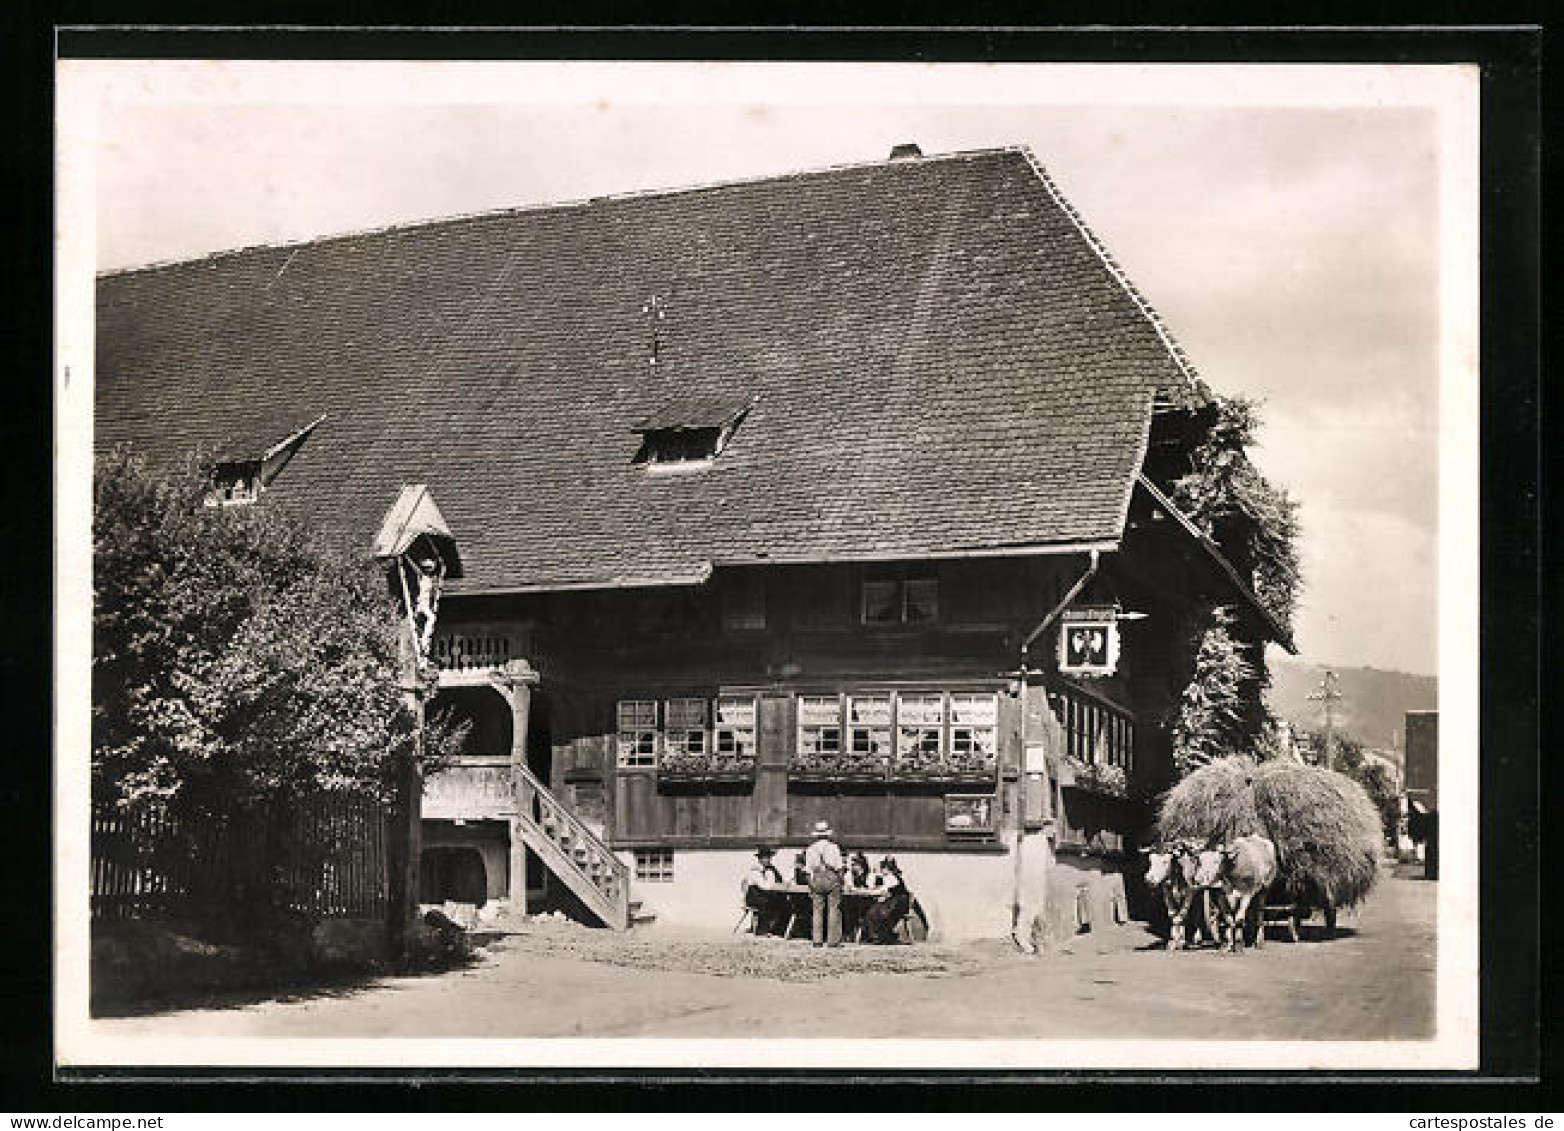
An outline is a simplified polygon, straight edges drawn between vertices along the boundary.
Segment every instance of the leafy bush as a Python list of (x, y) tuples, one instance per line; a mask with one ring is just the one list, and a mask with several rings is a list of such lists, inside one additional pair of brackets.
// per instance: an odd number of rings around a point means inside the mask
[[(396, 768), (414, 756), (415, 724), (399, 684), (398, 613), (382, 574), (367, 557), (317, 538), (301, 522), (265, 504), (239, 507), (205, 506), (209, 482), (194, 458), (176, 473), (156, 473), (127, 447), (99, 456), (94, 473), (93, 782), (95, 801), (172, 808), (188, 813), (215, 812), (329, 788), (391, 796)], [(425, 753), (433, 766), (460, 737), (439, 723), (429, 728)]]

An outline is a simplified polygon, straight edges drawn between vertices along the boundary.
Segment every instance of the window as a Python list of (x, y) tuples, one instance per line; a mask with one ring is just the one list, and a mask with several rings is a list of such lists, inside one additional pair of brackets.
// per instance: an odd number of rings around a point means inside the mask
[(890, 696), (855, 696), (850, 699), (848, 709), (850, 750), (855, 755), (866, 757), (889, 757), (892, 748), (891, 741), (892, 708)]
[(898, 600), (898, 581), (882, 579), (864, 579), (862, 594), (862, 621), (867, 624), (892, 624), (900, 621), (900, 612)]
[(984, 694), (951, 694), (950, 699), (950, 720), (951, 752), (954, 758), (961, 760), (993, 758), (997, 753), (997, 697)]
[(617, 765), (622, 768), (648, 768), (660, 766), (686, 770), (715, 754), (727, 759), (754, 759), (756, 751), (756, 703), (752, 696), (721, 696), (714, 701), (703, 697), (671, 698), (660, 704), (652, 700), (623, 700), (617, 704)]
[(758, 569), (742, 569), (727, 576), (722, 590), (722, 628), (727, 632), (764, 630), (766, 626), (765, 575)]
[(997, 771), (999, 698), (994, 693), (944, 693), (928, 691), (903, 693), (875, 692), (845, 696), (800, 696), (797, 701), (798, 731), (796, 751), (790, 763), (790, 776), (809, 780), (889, 778), (900, 780), (989, 779)]
[(801, 754), (836, 754), (842, 751), (841, 703), (838, 696), (800, 696), (798, 704), (798, 749)]
[(943, 694), (909, 694), (899, 696), (897, 716), (898, 728), (897, 751), (898, 761), (923, 762), (941, 759), (944, 751), (945, 703)]
[(617, 743), (617, 760), (620, 767), (652, 767), (656, 765), (658, 749), (657, 701), (629, 700), (619, 702), (617, 713), (618, 738)]
[(674, 879), (674, 852), (669, 849), (635, 849), (634, 853), (635, 867), (635, 881), (645, 883), (671, 883)]
[(926, 573), (909, 574), (904, 571), (877, 569), (866, 574), (862, 582), (861, 599), (861, 617), (864, 624), (919, 624), (937, 621), (939, 613), (939, 583), (936, 577)]
[(648, 458), (652, 464), (678, 463), (692, 461), (709, 461), (715, 457), (719, 449), (720, 430), (713, 428), (695, 429), (671, 429), (648, 433), (645, 440)]
[(208, 506), (246, 505), (255, 503), (296, 453), (316, 427), (325, 419), (323, 415), (295, 430), (276, 443), (261, 451), (258, 443), (254, 447), (230, 449), (228, 458), (216, 463), (211, 472), (212, 487), (205, 500)]
[(213, 488), (207, 499), (208, 505), (244, 505), (253, 503), (258, 499), (261, 489), (261, 470), (258, 460), (218, 464), (214, 469), (212, 477)]
[(704, 699), (671, 699), (665, 703), (666, 739), (665, 749), (672, 753), (697, 755), (706, 753), (709, 702)]
[(643, 441), (635, 462), (647, 464), (650, 470), (696, 469), (707, 465), (723, 452), (749, 408), (748, 400), (729, 398), (682, 397), (664, 405), (634, 425), (632, 430), (642, 435)]
[(753, 756), (755, 752), (756, 705), (753, 698), (728, 696), (717, 699), (715, 746), (719, 754), (744, 757)]
[(938, 580), (931, 577), (907, 578), (902, 585), (902, 620), (906, 623), (920, 623), (938, 620)]

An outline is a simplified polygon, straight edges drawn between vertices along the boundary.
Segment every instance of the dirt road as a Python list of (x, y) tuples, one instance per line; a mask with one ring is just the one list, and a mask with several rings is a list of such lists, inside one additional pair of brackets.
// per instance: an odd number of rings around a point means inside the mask
[(804, 942), (646, 930), (629, 936), (548, 927), (494, 941), (472, 968), (437, 976), (384, 979), (366, 987), (301, 998), (100, 1021), (104, 1034), (125, 1037), (734, 1037), (1082, 1037), (1369, 1040), (1426, 1038), (1433, 1034), (1436, 883), (1387, 878), (1360, 914), (1344, 914), (1338, 939), (1291, 944), (1275, 936), (1266, 948), (1235, 955), (1207, 950), (1165, 954), (1152, 936), (1135, 926), (1074, 939), (1069, 952), (1032, 960), (997, 942), (946, 950), (933, 947), (812, 949)]

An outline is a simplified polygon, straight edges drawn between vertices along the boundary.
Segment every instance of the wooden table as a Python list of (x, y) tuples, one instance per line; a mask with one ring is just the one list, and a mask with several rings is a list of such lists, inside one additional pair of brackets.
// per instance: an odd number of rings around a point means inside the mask
[[(784, 884), (765, 888), (750, 888), (751, 894), (759, 905), (756, 912), (779, 915), (785, 911), (788, 916), (783, 938), (791, 937), (794, 926), (801, 920), (812, 919), (811, 891), (807, 885)], [(879, 897), (880, 889), (868, 888), (843, 888), (841, 899), (843, 924), (850, 922), (861, 928), (862, 916)]]

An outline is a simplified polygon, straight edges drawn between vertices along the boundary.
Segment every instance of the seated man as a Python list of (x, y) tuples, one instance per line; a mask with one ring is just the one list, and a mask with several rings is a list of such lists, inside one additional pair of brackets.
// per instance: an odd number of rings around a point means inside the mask
[(780, 887), (783, 881), (779, 871), (772, 862), (774, 851), (768, 847), (762, 846), (756, 850), (755, 861), (741, 883), (744, 905), (754, 911), (752, 931), (757, 934), (776, 934), (782, 931), (789, 917), (784, 903), (765, 899), (760, 893)]
[(792, 882), (796, 885), (807, 887), (809, 882), (809, 874), (805, 864), (805, 851), (799, 851), (794, 854), (792, 868)]
[(876, 874), (878, 891), (876, 900), (863, 915), (863, 941), (876, 944), (891, 944), (897, 942), (896, 927), (911, 909), (912, 897), (901, 875), (899, 866), (893, 857), (886, 857), (881, 860)]

